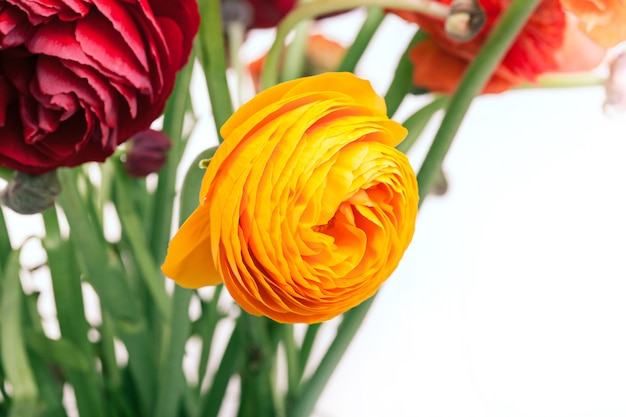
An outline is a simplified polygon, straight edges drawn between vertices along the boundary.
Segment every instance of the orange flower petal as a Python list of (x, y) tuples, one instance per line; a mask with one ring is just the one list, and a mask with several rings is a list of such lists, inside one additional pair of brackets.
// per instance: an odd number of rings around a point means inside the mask
[(580, 28), (585, 32), (597, 43), (602, 46), (607, 47), (615, 46), (626, 39), (626, 2), (623, 0), (561, 0), (563, 7), (577, 16), (580, 22)]
[[(409, 59), (414, 63), (413, 78), (413, 83), (417, 86), (426, 88), (431, 91), (435, 91), (450, 94), (454, 92), (457, 88), (467, 67), (467, 62), (460, 58), (450, 54), (441, 49), (437, 43), (431, 39), (425, 39), (413, 48), (409, 54)], [(509, 80), (505, 77), (501, 76), (496, 72), (488, 81), (483, 89), (482, 93), (500, 93), (506, 91), (521, 82), (513, 79)]]
[(182, 226), (169, 244), (167, 257), (161, 268), (163, 273), (176, 281), (179, 285), (189, 288), (197, 288), (210, 285), (216, 285), (222, 282), (222, 278), (215, 268), (211, 255), (210, 239), (208, 233), (208, 218), (206, 214), (207, 206), (199, 206)]
[(607, 49), (594, 42), (588, 35), (581, 30), (578, 24), (578, 20), (572, 15), (568, 15), (563, 45), (556, 53), (555, 58), (557, 65), (557, 72), (573, 72), (588, 71), (597, 67), (602, 61), (606, 54)]
[[(202, 187), (201, 206), (190, 218), (191, 229), (183, 226), (171, 243), (166, 265), (175, 263), (182, 272), (184, 262), (200, 265), (196, 257), (212, 260), (230, 294), (240, 306), (251, 314), (264, 315), (281, 322), (317, 322), (329, 319), (350, 309), (373, 295), (396, 267), (413, 235), (418, 197), (415, 175), (406, 156), (394, 149), (406, 134), (406, 129), (387, 118), (384, 101), (373, 91), (369, 83), (348, 73), (334, 73), (294, 80), (266, 90), (240, 108), (221, 129), (225, 141), (216, 152), (207, 169)], [(179, 253), (186, 241), (190, 253)]]

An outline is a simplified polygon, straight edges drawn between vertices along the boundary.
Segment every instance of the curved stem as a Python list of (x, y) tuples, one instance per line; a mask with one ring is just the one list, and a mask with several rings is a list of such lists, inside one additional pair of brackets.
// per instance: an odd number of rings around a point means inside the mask
[(442, 122), (417, 176), (421, 197), (420, 203), (422, 203), (437, 179), (441, 165), (475, 96), (480, 93), (504, 55), (508, 50), (528, 18), (538, 5), (541, 0), (514, 0), (502, 15), (490, 34), (479, 53), (468, 68), (456, 92), (452, 98)]
[(354, 72), (358, 63), (371, 41), (378, 28), (385, 18), (385, 14), (382, 8), (369, 8), (366, 18), (360, 30), (343, 59), (338, 69), (339, 72)]
[(219, 141), (223, 141), (218, 131), (233, 112), (233, 106), (230, 92), (226, 76), (226, 71), (228, 66), (225, 51), (220, 0), (203, 0), (199, 2), (202, 18), (198, 37), (200, 46), (198, 55), (203, 68), (208, 89), (212, 112), (214, 118)]
[(280, 53), (286, 37), (297, 24), (302, 20), (314, 18), (321, 15), (361, 7), (374, 7), (395, 8), (418, 12), (424, 14), (437, 17), (444, 19), (448, 16), (449, 10), (449, 6), (429, 0), (317, 0), (313, 2), (306, 3), (293, 10), (290, 14), (285, 17), (279, 26), (276, 35), (275, 41), (267, 55), (261, 81), (263, 89), (267, 88), (276, 84), (278, 80), (278, 70)]

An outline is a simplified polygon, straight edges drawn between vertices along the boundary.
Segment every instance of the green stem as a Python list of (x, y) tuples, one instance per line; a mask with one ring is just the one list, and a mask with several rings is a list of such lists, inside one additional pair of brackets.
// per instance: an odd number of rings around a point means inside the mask
[(240, 374), (241, 380), (241, 400), (239, 406), (238, 417), (276, 416), (271, 377), (272, 368), (275, 362), (274, 351), (271, 347), (269, 332), (270, 321), (264, 317), (253, 316), (242, 311), (238, 320), (242, 325), (242, 342), (245, 347), (245, 362)]
[(311, 20), (305, 20), (298, 24), (295, 31), (295, 35), (290, 43), (287, 47), (284, 54), (284, 60), (282, 68), (282, 74), (281, 81), (286, 81), (295, 79), (300, 77), (305, 73), (306, 59), (306, 52), (309, 35), (309, 30), (311, 26)]
[(236, 106), (238, 106), (242, 103), (244, 98), (243, 94), (243, 82), (244, 66), (239, 57), (239, 52), (245, 39), (246, 31), (245, 24), (238, 20), (227, 23), (228, 39), (228, 47), (231, 67), (234, 69), (236, 76), (237, 101)]
[(304, 3), (295, 9), (283, 19), (277, 30), (275, 41), (267, 55), (262, 76), (262, 88), (265, 89), (276, 84), (278, 80), (278, 72), (280, 56), (286, 37), (299, 22), (329, 13), (352, 9), (363, 6), (370, 7), (396, 8), (414, 11), (444, 19), (448, 16), (449, 6), (429, 0), (315, 0), (317, 1)]
[(428, 37), (426, 33), (422, 31), (417, 31), (398, 62), (393, 78), (385, 96), (385, 100), (387, 107), (387, 113), (389, 117), (393, 117), (403, 101), (410, 89), (413, 85), (412, 81), (412, 77), (414, 65), (409, 59), (409, 54), (413, 47)]
[(606, 77), (599, 76), (592, 73), (576, 73), (572, 74), (562, 73), (555, 73), (551, 74), (542, 75), (538, 80), (537, 84), (525, 84), (517, 88), (524, 89), (559, 88), (587, 87), (604, 86), (607, 81)]
[(307, 325), (307, 329), (300, 350), (300, 357), (299, 362), (301, 367), (300, 372), (301, 375), (304, 375), (309, 358), (316, 339), (317, 334), (322, 324), (317, 322), (316, 324)]
[(212, 351), (213, 343), (213, 338), (218, 323), (224, 316), (219, 312), (218, 307), (219, 299), (224, 287), (223, 285), (216, 286), (211, 300), (207, 303), (203, 303), (203, 325), (201, 334), (202, 342), (202, 353), (199, 366), (199, 382), (197, 390), (197, 394), (199, 394), (208, 369), (208, 362)]
[(126, 175), (125, 176), (120, 161), (119, 163), (117, 174), (114, 179), (116, 195), (116, 204), (118, 215), (122, 228), (123, 236), (128, 242), (135, 262), (146, 287), (152, 297), (151, 302), (157, 309), (160, 315), (160, 321), (169, 319), (171, 311), (169, 300), (164, 285), (164, 278), (155, 260), (152, 255), (148, 250), (148, 243), (143, 232), (141, 221), (131, 200), (126, 197), (132, 194), (132, 185), (131, 178)]
[[(154, 196), (151, 217), (151, 226), (149, 230), (150, 236), (148, 240), (153, 259), (157, 262), (161, 262), (165, 257), (166, 250), (170, 237), (177, 168), (184, 150), (184, 144), (182, 140), (183, 124), (185, 116), (186, 103), (189, 96), (189, 88), (193, 66), (193, 55), (189, 63), (178, 75), (174, 90), (168, 101), (164, 114), (163, 125), (163, 131), (171, 138), (172, 146), (168, 154), (168, 161), (159, 173), (157, 189)], [(121, 175), (118, 170), (117, 175)]]
[(3, 270), (11, 250), (11, 245), (7, 227), (6, 226), (6, 222), (3, 211), (0, 208), (0, 270)]
[(382, 8), (373, 7), (368, 10), (366, 18), (359, 32), (347, 51), (338, 69), (339, 72), (354, 72), (358, 63), (380, 25), (385, 18), (385, 14)]
[(502, 15), (478, 54), (468, 68), (456, 92), (452, 98), (442, 122), (417, 176), (422, 203), (436, 181), (442, 163), (475, 96), (479, 94), (523, 26), (541, 0), (514, 0)]
[(223, 140), (219, 134), (219, 129), (233, 113), (233, 106), (226, 76), (227, 64), (224, 43), (223, 28), (221, 18), (220, 0), (201, 0), (200, 5), (202, 19), (199, 34), (200, 51), (199, 56), (203, 68), (216, 127), (219, 141)]
[(202, 400), (199, 415), (201, 417), (217, 417), (221, 408), (228, 384), (234, 374), (244, 361), (245, 355), (241, 334), (243, 325), (239, 320), (232, 333), (230, 339), (222, 356), (220, 364), (213, 378), (211, 386), (209, 390)]
[(360, 304), (360, 305), (344, 314), (343, 320), (339, 326), (336, 336), (325, 355), (312, 376), (304, 385), (300, 391), (304, 394), (293, 403), (293, 407), (288, 414), (289, 417), (306, 417), (310, 416), (314, 409), (316, 403), (336, 367), (340, 361), (363, 321), (374, 300), (374, 296)]
[(165, 350), (161, 361), (157, 401), (154, 417), (166, 417), (175, 416), (182, 400), (186, 385), (185, 377), (182, 371), (182, 366), (186, 343), (190, 333), (191, 325), (189, 318), (189, 305), (193, 291), (176, 285), (172, 299), (172, 314), (164, 339)]
[(285, 351), (287, 365), (288, 387), (287, 399), (294, 398), (298, 395), (300, 382), (302, 375), (302, 370), (303, 368), (300, 364), (300, 358), (295, 344), (294, 335), (294, 330), (293, 325), (286, 324), (281, 327), (283, 344)]
[(408, 134), (402, 142), (396, 146), (396, 149), (406, 154), (411, 149), (433, 116), (439, 111), (446, 106), (449, 101), (449, 96), (439, 96), (434, 98), (432, 102), (419, 109), (412, 115), (406, 119), (403, 125), (408, 130)]

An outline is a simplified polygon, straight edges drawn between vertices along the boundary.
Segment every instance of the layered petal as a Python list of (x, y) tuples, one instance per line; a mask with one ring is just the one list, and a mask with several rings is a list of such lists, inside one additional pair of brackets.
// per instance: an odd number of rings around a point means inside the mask
[[(133, 135), (148, 128), (152, 121), (160, 115), (173, 88), (176, 75), (188, 59), (192, 41), (200, 23), (195, 0), (185, 0), (174, 3), (163, 0), (129, 0), (122, 2), (110, 0), (49, 0), (42, 2), (16, 0), (0, 3), (0, 77), (5, 95), (0, 104), (0, 165), (31, 174), (39, 174), (63, 166), (74, 166), (89, 161), (102, 161), (115, 151), (117, 146)], [(8, 122), (9, 116), (17, 118)]]
[[(406, 157), (393, 148), (407, 135), (404, 127), (387, 118), (384, 103), (367, 82), (347, 73), (331, 73), (287, 82), (264, 91), (239, 109), (221, 129), (224, 140), (208, 166), (201, 189), (200, 208), (194, 212), (171, 242), (163, 271), (182, 285), (213, 285), (216, 279), (209, 275), (199, 280), (186, 275), (187, 261), (198, 271), (202, 262), (212, 262), (235, 301), (251, 314), (264, 315), (280, 322), (317, 322), (329, 319), (350, 309), (373, 295), (396, 267), (413, 235), (418, 197), (415, 175)], [(201, 224), (202, 232), (193, 237), (191, 230), (198, 231)]]

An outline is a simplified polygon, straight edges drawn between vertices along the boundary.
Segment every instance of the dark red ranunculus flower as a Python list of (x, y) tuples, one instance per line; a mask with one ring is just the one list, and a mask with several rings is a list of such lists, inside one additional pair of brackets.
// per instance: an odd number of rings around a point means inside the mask
[(89, 161), (102, 161), (112, 153), (118, 145), (137, 132), (147, 129), (153, 120), (160, 115), (172, 90), (176, 74), (186, 63), (199, 25), (199, 17), (196, 0), (48, 0), (44, 2), (25, 0), (0, 0), (0, 165), (31, 174), (38, 174), (63, 166), (74, 166)]

